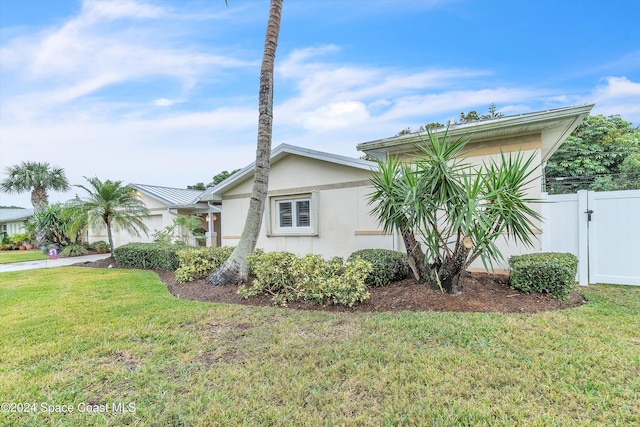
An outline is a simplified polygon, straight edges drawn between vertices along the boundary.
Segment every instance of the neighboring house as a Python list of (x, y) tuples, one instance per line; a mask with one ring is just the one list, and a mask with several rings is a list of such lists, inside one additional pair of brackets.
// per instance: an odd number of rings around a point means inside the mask
[(10, 236), (19, 233), (25, 233), (24, 223), (25, 221), (34, 215), (34, 209), (8, 209), (0, 208), (0, 238), (5, 235)]
[[(280, 145), (273, 150), (268, 197), (262, 226), (257, 246), (267, 251), (288, 251), (300, 254), (313, 253), (327, 257), (336, 256), (346, 257), (354, 251), (363, 248), (375, 248), (402, 249), (397, 236), (384, 234), (377, 222), (370, 214), (371, 207), (367, 203), (367, 196), (372, 190), (368, 180), (375, 163), (289, 145)], [(470, 139), (466, 157), (472, 164), (480, 164), (490, 158), (499, 158), (501, 152), (508, 153), (520, 151), (536, 157), (534, 176), (539, 176), (530, 186), (528, 196), (535, 198), (541, 198), (542, 166), (592, 109), (593, 105), (583, 105), (505, 117), (450, 126), (448, 133), (451, 138), (467, 135)], [(205, 190), (200, 199), (223, 204), (221, 245), (236, 245), (240, 238), (249, 203), (254, 167), (252, 163), (215, 187)], [(390, 154), (410, 157), (415, 151), (413, 146), (426, 136), (425, 132), (398, 136), (362, 143), (356, 147), (369, 156), (383, 158)], [(540, 244), (531, 250), (504, 241), (497, 243), (506, 259), (511, 255), (540, 250)], [(432, 131), (441, 136), (446, 129), (436, 129)]]
[[(220, 246), (220, 208), (199, 199), (203, 192), (199, 190), (183, 189), (149, 185), (135, 184), (128, 184), (138, 192), (149, 212), (149, 216), (143, 220), (148, 228), (148, 236), (143, 233), (139, 236), (132, 235), (123, 230), (112, 230), (115, 248), (130, 242), (153, 242), (153, 234), (158, 231), (162, 231), (167, 227), (173, 225), (174, 219), (179, 215), (195, 215), (200, 217), (202, 221), (202, 226), (207, 232), (207, 239), (201, 245), (212, 246)], [(87, 241), (92, 242), (100, 240), (107, 240), (106, 229), (97, 230), (91, 230)]]

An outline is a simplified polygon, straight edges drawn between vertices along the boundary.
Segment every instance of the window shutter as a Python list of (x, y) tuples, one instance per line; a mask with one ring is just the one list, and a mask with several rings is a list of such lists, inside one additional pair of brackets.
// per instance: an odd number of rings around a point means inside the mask
[(296, 227), (308, 227), (311, 225), (310, 220), (310, 200), (300, 200), (296, 202)]
[(279, 227), (293, 227), (293, 221), (292, 202), (281, 202), (278, 204), (279, 208)]

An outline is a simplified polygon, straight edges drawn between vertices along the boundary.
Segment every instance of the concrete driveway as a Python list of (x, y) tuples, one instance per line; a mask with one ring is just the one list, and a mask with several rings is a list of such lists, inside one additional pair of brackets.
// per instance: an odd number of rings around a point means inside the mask
[(55, 260), (51, 260), (49, 259), (45, 260), (29, 261), (5, 264), (0, 264), (0, 273), (5, 272), (26, 270), (46, 268), (51, 268), (70, 265), (85, 262), (91, 262), (109, 257), (111, 255), (107, 253), (108, 254), (102, 254), (72, 257), (59, 258)]

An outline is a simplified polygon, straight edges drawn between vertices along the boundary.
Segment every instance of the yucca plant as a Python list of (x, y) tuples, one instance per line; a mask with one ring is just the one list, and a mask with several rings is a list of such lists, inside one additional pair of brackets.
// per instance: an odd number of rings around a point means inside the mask
[(477, 167), (465, 162), (463, 151), (468, 141), (464, 136), (452, 141), (446, 131), (442, 139), (428, 131), (428, 138), (416, 147), (417, 156), (412, 160), (403, 160), (390, 156), (384, 161), (379, 161), (377, 170), (371, 179), (374, 190), (369, 196), (369, 202), (373, 207), (371, 213), (377, 216), (385, 231), (398, 230), (403, 239), (413, 274), (418, 282), (430, 282), (446, 292), (454, 294), (461, 292), (459, 281), (460, 274), (479, 256), (487, 268), (503, 258), (495, 242), (504, 233), (508, 238), (530, 247), (535, 223), (541, 217), (530, 205), (540, 201), (526, 196), (526, 187), (534, 181), (532, 165), (536, 155), (525, 157), (523, 153), (501, 154), (499, 161), (492, 161)]

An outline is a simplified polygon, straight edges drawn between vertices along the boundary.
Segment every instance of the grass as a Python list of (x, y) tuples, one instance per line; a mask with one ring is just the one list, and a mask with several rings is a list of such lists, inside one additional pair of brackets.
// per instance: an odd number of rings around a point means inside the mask
[(638, 425), (640, 418), (640, 288), (598, 285), (583, 289), (590, 304), (575, 309), (532, 315), (430, 313), (339, 314), (192, 302), (172, 298), (154, 273), (146, 271), (66, 267), (0, 274), (0, 401), (33, 404), (26, 413), (0, 412), (0, 426), (14, 426), (225, 425), (482, 425), (505, 426)]
[(0, 251), (0, 264), (29, 261), (38, 260), (43, 260), (48, 258), (48, 256), (42, 253), (42, 251), (38, 249), (32, 250), (16, 250)]

